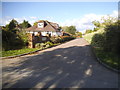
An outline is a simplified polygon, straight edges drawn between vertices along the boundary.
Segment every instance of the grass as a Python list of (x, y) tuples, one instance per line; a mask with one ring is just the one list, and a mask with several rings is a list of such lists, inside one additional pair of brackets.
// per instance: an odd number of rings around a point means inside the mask
[(119, 67), (120, 61), (120, 56), (117, 55), (111, 52), (105, 52), (100, 48), (94, 48), (94, 51), (97, 57), (104, 63), (113, 68), (117, 70), (120, 70), (120, 65)]
[[(102, 48), (93, 48), (96, 55), (102, 62), (113, 68), (117, 70), (120, 70), (120, 65), (119, 67), (120, 61), (120, 56), (118, 55), (113, 54), (115, 53), (109, 52), (104, 52)], [(90, 33), (83, 36), (83, 38), (85, 38), (91, 45), (92, 38), (95, 34), (99, 33), (103, 33), (105, 31), (103, 30), (99, 30), (96, 32)]]
[(18, 55), (31, 52), (38, 50), (40, 50), (40, 48), (22, 48), (24, 49), (15, 50), (3, 51), (2, 52), (2, 57), (12, 56), (17, 55)]
[(85, 38), (90, 44), (92, 40), (92, 38), (93, 36), (98, 33), (103, 33), (105, 31), (102, 29), (100, 30), (99, 30), (95, 32), (84, 35), (83, 38)]
[(61, 43), (56, 43), (58, 44), (54, 44), (48, 47), (34, 48), (24, 48), (16, 50), (14, 50), (4, 51), (0, 52), (0, 55), (2, 55), (2, 57), (12, 56), (17, 55), (23, 54), (31, 52), (38, 50), (46, 49), (60, 44)]

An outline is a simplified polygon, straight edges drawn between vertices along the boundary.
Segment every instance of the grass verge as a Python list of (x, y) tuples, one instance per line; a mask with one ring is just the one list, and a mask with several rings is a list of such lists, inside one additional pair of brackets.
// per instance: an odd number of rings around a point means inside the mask
[[(120, 70), (120, 64), (119, 66), (120, 62), (120, 56), (115, 54), (111, 52), (104, 52), (102, 48), (93, 48), (94, 52), (96, 55), (100, 60), (100, 61), (109, 66), (117, 70)], [(99, 31), (88, 34), (84, 35), (83, 38), (89, 42), (91, 45), (92, 38), (95, 34), (99, 33), (103, 33), (104, 31), (103, 30), (99, 30)], [(94, 46), (93, 45), (93, 47), (94, 47)]]
[(56, 43), (58, 44), (54, 44), (52, 45), (47, 47), (35, 48), (26, 48), (15, 50), (4, 51), (0, 52), (0, 55), (2, 55), (2, 57), (5, 57), (18, 55), (32, 52), (37, 51), (35, 50), (40, 50), (49, 48), (60, 44), (61, 43)]
[(96, 55), (100, 60), (101, 61), (111, 67), (117, 70), (120, 70), (120, 65), (119, 67), (120, 61), (120, 56), (117, 55), (111, 52), (105, 52), (100, 48), (95, 48), (93, 49)]
[(15, 50), (3, 51), (2, 52), (2, 57), (12, 56), (17, 55), (23, 54), (31, 52), (38, 50), (40, 50), (40, 48), (22, 48), (24, 49)]

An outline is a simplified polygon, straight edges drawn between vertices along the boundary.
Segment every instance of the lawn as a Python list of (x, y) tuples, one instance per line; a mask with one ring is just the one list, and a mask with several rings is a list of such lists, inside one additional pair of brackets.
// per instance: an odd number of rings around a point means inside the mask
[(3, 51), (2, 52), (2, 57), (12, 56), (17, 55), (18, 55), (31, 52), (38, 50), (40, 50), (40, 48), (22, 48), (24, 49), (15, 50)]

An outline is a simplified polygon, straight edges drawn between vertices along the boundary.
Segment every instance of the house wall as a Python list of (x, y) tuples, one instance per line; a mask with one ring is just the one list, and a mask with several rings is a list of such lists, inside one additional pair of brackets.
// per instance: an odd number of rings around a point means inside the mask
[(38, 33), (39, 32), (35, 32), (29, 31), (31, 32), (27, 32), (33, 34), (33, 32), (36, 36)]
[[(42, 37), (43, 36), (46, 36), (48, 32), (49, 33), (50, 33), (52, 37), (53, 36), (61, 36), (63, 34), (60, 32), (53, 32), (51, 31), (49, 32), (44, 31), (46, 32), (41, 32)], [(30, 31), (31, 32), (27, 32), (32, 34), (33, 32), (36, 36), (38, 33), (39, 32), (34, 32)]]
[(46, 36), (47, 33), (51, 34), (51, 36), (59, 36), (63, 34), (60, 32), (53, 32), (49, 31), (51, 32), (41, 32), (42, 36)]

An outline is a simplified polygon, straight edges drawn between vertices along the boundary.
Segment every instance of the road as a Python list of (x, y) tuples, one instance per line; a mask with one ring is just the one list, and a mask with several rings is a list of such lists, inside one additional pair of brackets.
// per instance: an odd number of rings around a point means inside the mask
[(2, 64), (3, 76), (3, 88), (117, 88), (118, 86), (118, 74), (104, 67), (100, 64), (97, 61), (88, 43), (82, 38), (78, 39), (76, 39), (60, 45), (55, 47), (50, 48), (31, 55), (27, 55), (20, 57), (10, 59), (6, 59), (2, 60), (3, 66)]

